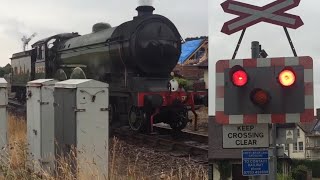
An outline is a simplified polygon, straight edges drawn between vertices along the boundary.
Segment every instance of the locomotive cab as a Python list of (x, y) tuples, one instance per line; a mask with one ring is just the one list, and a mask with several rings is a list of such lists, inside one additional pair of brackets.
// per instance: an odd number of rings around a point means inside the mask
[(35, 58), (35, 79), (43, 79), (55, 77), (55, 73), (56, 73), (58, 69), (58, 62), (56, 61), (56, 57), (59, 46), (61, 43), (71, 38), (79, 36), (79, 34), (77, 33), (66, 33), (64, 34), (58, 34), (41, 40), (33, 44), (32, 47), (34, 50), (36, 55)]
[(34, 48), (36, 52), (35, 70), (35, 78), (38, 79), (45, 79), (46, 77), (46, 45), (47, 44), (43, 43), (41, 44), (37, 44)]

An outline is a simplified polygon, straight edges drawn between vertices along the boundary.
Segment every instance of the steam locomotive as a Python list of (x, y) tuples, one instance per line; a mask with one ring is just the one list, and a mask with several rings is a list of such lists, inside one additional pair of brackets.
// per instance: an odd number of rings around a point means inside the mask
[(110, 120), (113, 127), (117, 127), (130, 124), (131, 129), (138, 131), (152, 131), (153, 123), (162, 122), (169, 124), (173, 129), (180, 130), (188, 124), (188, 109), (194, 112), (194, 105), (203, 104), (207, 92), (188, 92), (180, 90), (175, 81), (169, 82), (170, 73), (177, 64), (181, 51), (181, 37), (178, 30), (172, 22), (164, 16), (153, 14), (154, 6), (140, 6), (136, 8), (138, 15), (131, 20), (113, 28), (108, 23), (98, 23), (93, 26), (92, 33), (84, 35), (73, 33), (58, 34), (41, 40), (33, 44), (31, 50), (13, 54), (11, 59), (12, 71), (12, 92), (15, 92), (17, 99), (24, 101), (26, 96), (26, 83), (31, 80), (53, 78), (58, 80), (90, 78), (109, 83), (110, 99)]

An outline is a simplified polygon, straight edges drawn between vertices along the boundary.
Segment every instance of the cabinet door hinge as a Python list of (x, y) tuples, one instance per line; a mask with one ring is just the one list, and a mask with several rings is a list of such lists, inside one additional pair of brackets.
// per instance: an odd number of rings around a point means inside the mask
[(76, 109), (75, 107), (74, 111), (77, 112), (85, 112), (87, 110), (85, 109)]
[(100, 111), (109, 111), (109, 108), (100, 108)]

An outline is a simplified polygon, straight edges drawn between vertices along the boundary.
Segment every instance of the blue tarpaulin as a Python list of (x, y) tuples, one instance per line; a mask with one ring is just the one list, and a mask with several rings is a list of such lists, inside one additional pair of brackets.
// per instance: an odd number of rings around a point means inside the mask
[(191, 54), (195, 52), (199, 47), (202, 44), (203, 40), (204, 39), (199, 39), (195, 40), (187, 41), (183, 44), (182, 43), (181, 54), (179, 60), (179, 62), (177, 63), (181, 64), (185, 62)]

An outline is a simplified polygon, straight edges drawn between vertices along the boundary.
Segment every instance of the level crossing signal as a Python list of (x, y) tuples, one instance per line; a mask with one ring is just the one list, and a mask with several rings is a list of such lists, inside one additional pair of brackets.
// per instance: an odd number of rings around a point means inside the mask
[(216, 121), (222, 124), (246, 124), (269, 123), (284, 123), (307, 122), (314, 120), (313, 77), (313, 61), (311, 57), (304, 56), (302, 57), (290, 57), (268, 58), (247, 59), (225, 60), (221, 60), (216, 63)]

